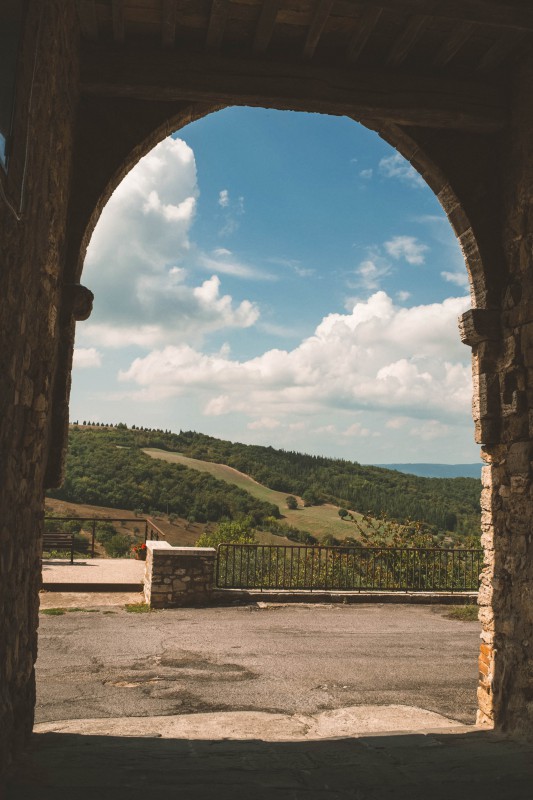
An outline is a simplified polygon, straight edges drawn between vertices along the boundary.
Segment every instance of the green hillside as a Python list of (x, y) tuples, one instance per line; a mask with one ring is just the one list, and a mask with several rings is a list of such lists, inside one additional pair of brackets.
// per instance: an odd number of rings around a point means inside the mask
[(234, 519), (249, 516), (256, 525), (269, 516), (277, 519), (281, 515), (277, 506), (257, 499), (243, 489), (216, 479), (207, 473), (189, 469), (180, 463), (171, 464), (151, 459), (136, 446), (134, 441), (129, 445), (119, 444), (113, 430), (97, 429), (70, 429), (65, 481), (61, 488), (49, 492), (50, 497), (71, 502), (121, 508), (153, 514), (162, 511), (199, 522), (218, 521), (223, 518)]
[[(328, 506), (340, 506), (376, 517), (384, 514), (397, 520), (414, 519), (424, 522), (436, 532), (451, 532), (456, 536), (479, 535), (479, 502), (481, 481), (471, 478), (425, 478), (348, 461), (226, 441), (194, 432), (176, 432), (119, 426), (72, 426), (71, 443), (77, 443), (73, 452), (88, 435), (102, 445), (126, 448), (147, 460), (141, 449), (158, 449), (174, 456), (165, 467), (184, 470), (180, 479), (187, 475), (186, 465), (215, 483), (231, 478), (232, 490), (243, 491), (257, 503), (265, 502), (277, 510), (272, 516), (286, 515), (291, 524), (309, 530), (320, 524), (333, 524)], [(303, 513), (296, 511), (290, 516), (284, 499), (290, 494), (300, 497), (312, 511), (303, 523)], [(185, 491), (184, 495), (195, 513), (206, 514), (206, 494), (200, 501), (194, 492)], [(169, 495), (168, 486), (165, 492), (155, 491), (141, 498), (138, 505), (157, 502), (164, 504), (163, 494)], [(218, 502), (224, 499), (224, 488), (212, 486)], [(72, 486), (69, 471), (63, 492)], [(335, 526), (341, 525), (345, 536), (345, 523), (335, 521)], [(225, 516), (232, 517), (237, 513), (236, 507)], [(78, 453), (76, 470), (80, 469)], [(211, 505), (213, 514), (217, 503)], [(189, 474), (187, 481), (195, 481)], [(322, 533), (331, 532), (322, 527)]]
[[(355, 534), (348, 521), (343, 521), (339, 516), (338, 511), (339, 507), (331, 504), (304, 507), (302, 498), (298, 496), (299, 508), (291, 510), (287, 508), (286, 494), (271, 489), (257, 482), (249, 476), (238, 471), (226, 465), (203, 461), (179, 454), (152, 448), (147, 448), (142, 451), (151, 457), (173, 463), (180, 463), (189, 468), (208, 473), (218, 480), (225, 481), (247, 491), (258, 500), (278, 506), (282, 514), (285, 523), (306, 531), (319, 538), (329, 534), (340, 540)], [(362, 516), (353, 512), (357, 518)]]

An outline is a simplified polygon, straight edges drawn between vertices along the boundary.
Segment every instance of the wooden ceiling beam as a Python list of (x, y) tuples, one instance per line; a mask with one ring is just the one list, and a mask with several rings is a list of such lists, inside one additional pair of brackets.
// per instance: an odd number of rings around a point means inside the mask
[(422, 32), (427, 22), (427, 17), (420, 15), (413, 15), (408, 21), (405, 27), (393, 46), (386, 61), (387, 64), (393, 66), (399, 66), (406, 58)]
[(262, 53), (266, 51), (269, 45), (273, 33), (277, 15), (280, 6), (281, 0), (264, 0), (261, 10), (252, 47), (253, 52), (258, 53)]
[(162, 0), (161, 15), (161, 43), (163, 47), (174, 47), (175, 43), (177, 15), (176, 0)]
[(451, 61), (457, 53), (466, 43), (474, 31), (476, 26), (471, 21), (459, 24), (448, 38), (444, 42), (433, 59), (433, 65), (437, 67), (443, 67)]
[(348, 45), (346, 53), (346, 60), (350, 62), (355, 62), (358, 58), (367, 43), (383, 12), (383, 8), (375, 6), (368, 6), (363, 13), (356, 29)]
[(124, 0), (112, 0), (112, 16), (113, 38), (118, 43), (123, 43), (125, 39), (125, 28), (124, 5)]
[(477, 73), (485, 73), (497, 67), (513, 50), (521, 45), (524, 34), (518, 34), (515, 32), (506, 31), (504, 35), (498, 38), (486, 52), (479, 62), (476, 69)]
[(210, 15), (206, 40), (206, 48), (212, 50), (220, 48), (223, 39), (229, 8), (229, 0), (212, 0)]
[(98, 22), (96, 12), (95, 4), (94, 0), (77, 0), (77, 8), (82, 36), (90, 40), (94, 41), (98, 39)]
[(417, 14), (427, 16), (432, 18), (453, 20), (457, 22), (471, 22), (479, 25), (533, 32), (533, 8), (529, 3), (523, 2), (510, 3), (499, 0), (346, 0), (344, 3), (340, 0), (338, 13), (342, 13), (342, 6), (353, 15), (354, 6), (363, 9), (380, 7), (388, 11), (404, 14)]
[(399, 124), (482, 131), (500, 130), (508, 121), (506, 96), (501, 86), (495, 82), (396, 73), (394, 69), (377, 72), (352, 72), (345, 69), (317, 67), (308, 62), (302, 64), (275, 62), (254, 58), (233, 58), (212, 54), (183, 54), (177, 51), (155, 50), (142, 59), (136, 49), (121, 51), (91, 46), (83, 54), (81, 68), (82, 91), (92, 95), (173, 101), (185, 101), (230, 105), (245, 105), (326, 113), (378, 120), (387, 120)]
[(312, 58), (325, 27), (335, 0), (318, 0), (310, 27), (308, 32), (306, 41), (303, 52), (304, 58)]

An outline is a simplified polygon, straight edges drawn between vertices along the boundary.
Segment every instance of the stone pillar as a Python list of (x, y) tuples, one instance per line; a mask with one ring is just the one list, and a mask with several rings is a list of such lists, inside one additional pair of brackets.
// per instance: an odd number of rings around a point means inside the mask
[(533, 58), (519, 70), (511, 98), (512, 118), (500, 155), (502, 240), (504, 255), (501, 271), (503, 287), (498, 311), (475, 310), (465, 327), (474, 349), (474, 411), (477, 439), (483, 446), (482, 534), (485, 562), (479, 599), (482, 628), (479, 664), (480, 670), (478, 722), (496, 725), (497, 729), (533, 738), (533, 153), (533, 109), (531, 103), (533, 88)]
[(214, 574), (217, 551), (213, 548), (191, 547), (174, 547), (163, 541), (147, 541), (147, 553), (144, 583), (145, 600), (151, 608), (167, 608), (189, 606), (204, 606), (209, 604), (214, 585)]
[(52, 381), (59, 342), (59, 312), (62, 296), (68, 193), (71, 177), (74, 118), (78, 97), (77, 27), (76, 6), (70, 0), (31, 0), (27, 5), (17, 79), (12, 138), (7, 171), (0, 169), (0, 508), (0, 725), (0, 773), (26, 741), (32, 730), (35, 698), (34, 663), (37, 655), (38, 593), (41, 582), (41, 536), (43, 525), (43, 487), (53, 402)]

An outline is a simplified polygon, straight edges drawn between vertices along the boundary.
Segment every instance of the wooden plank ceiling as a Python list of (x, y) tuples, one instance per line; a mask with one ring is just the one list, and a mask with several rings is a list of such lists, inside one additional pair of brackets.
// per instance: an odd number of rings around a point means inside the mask
[(375, 68), (386, 66), (399, 70), (422, 70), (434, 74), (479, 74), (495, 72), (533, 42), (533, 5), (516, 0), (76, 0), (83, 36), (88, 41), (102, 45), (140, 45), (199, 52), (203, 50), (234, 55), (255, 55), (259, 57), (281, 57), (288, 62), (312, 60), (336, 65), (349, 64)]
[(508, 77), (517, 58), (533, 46), (533, 6), (521, 0), (76, 0), (83, 40), (81, 71), (83, 92), (94, 95), (167, 101), (188, 100), (217, 104), (258, 105), (344, 114), (360, 119), (484, 131), (498, 130), (507, 123)]

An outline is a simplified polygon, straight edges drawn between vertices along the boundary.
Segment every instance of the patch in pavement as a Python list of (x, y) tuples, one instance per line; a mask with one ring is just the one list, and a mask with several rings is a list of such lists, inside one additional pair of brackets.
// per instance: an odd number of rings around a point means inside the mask
[[(121, 668), (119, 674), (104, 681), (102, 685), (122, 689), (140, 689), (143, 694), (153, 699), (176, 699), (180, 701), (178, 705), (187, 704), (190, 708), (192, 696), (183, 690), (183, 684), (190, 686), (192, 682), (207, 682), (215, 680), (219, 683), (252, 680), (258, 678), (257, 674), (238, 664), (214, 661), (201, 654), (189, 651), (168, 650), (159, 655), (152, 655), (134, 662), (125, 669)], [(193, 708), (198, 707), (198, 702), (194, 702)]]

